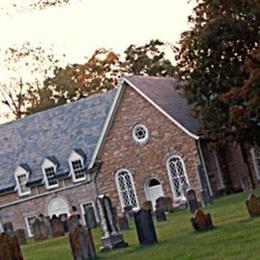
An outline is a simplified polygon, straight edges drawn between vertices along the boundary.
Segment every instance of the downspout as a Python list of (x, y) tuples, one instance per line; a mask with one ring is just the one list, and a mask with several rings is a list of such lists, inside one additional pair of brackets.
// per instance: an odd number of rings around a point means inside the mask
[(205, 174), (206, 180), (208, 185), (209, 191), (211, 196), (213, 196), (213, 194), (210, 183), (208, 176), (208, 172), (207, 171), (205, 162), (201, 147), (200, 140), (201, 139), (197, 140), (196, 139), (196, 143), (199, 153), (199, 155), (200, 161), (203, 167)]

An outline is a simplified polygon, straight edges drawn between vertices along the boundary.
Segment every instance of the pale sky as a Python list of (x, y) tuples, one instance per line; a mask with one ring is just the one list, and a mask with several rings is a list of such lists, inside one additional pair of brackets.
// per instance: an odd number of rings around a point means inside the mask
[[(191, 7), (186, 0), (83, 0), (77, 3), (59, 8), (52, 8), (42, 11), (37, 11), (30, 13), (17, 14), (11, 17), (0, 15), (0, 29), (1, 35), (0, 48), (7, 47), (15, 43), (29, 41), (49, 46), (54, 45), (55, 50), (59, 52), (66, 53), (69, 61), (74, 61), (80, 59), (101, 47), (112, 48), (120, 52), (132, 43), (137, 44), (143, 44), (148, 42), (152, 39), (157, 39), (167, 42), (175, 43), (179, 39), (180, 33), (187, 28), (187, 17), (191, 12)], [(2, 1), (2, 3), (11, 0), (0, 0), (0, 6)]]
[[(5, 4), (11, 6), (13, 2), (18, 2), (21, 6), (34, 0), (0, 0), (0, 33), (1, 37), (0, 46), (0, 50), (29, 41), (32, 46), (37, 45), (48, 48), (52, 46), (53, 52), (59, 54), (66, 54), (66, 61), (71, 63), (84, 61), (84, 57), (89, 56), (98, 48), (111, 48), (117, 52), (121, 53), (131, 44), (135, 44), (139, 45), (147, 43), (152, 39), (158, 39), (164, 42), (176, 43), (179, 39), (181, 33), (188, 28), (187, 17), (191, 14), (192, 8), (192, 4), (188, 4), (186, 0), (85, 0), (77, 1), (75, 0), (73, 4), (61, 7), (52, 7), (42, 11), (27, 12), (21, 13), (16, 12), (11, 8), (12, 12), (12, 16), (7, 16), (1, 10)], [(3, 57), (0, 56), (0, 82), (8, 77), (2, 62)], [(1, 118), (1, 113), (5, 113), (6, 109), (3, 104), (0, 104), (0, 122), (7, 119)], [(174, 55), (170, 52), (168, 58), (173, 59)], [(21, 75), (25, 75), (24, 69), (21, 67)]]

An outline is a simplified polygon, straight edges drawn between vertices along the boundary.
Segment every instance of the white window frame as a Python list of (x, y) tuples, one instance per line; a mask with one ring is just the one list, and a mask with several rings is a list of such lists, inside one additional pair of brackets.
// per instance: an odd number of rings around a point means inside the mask
[(70, 169), (70, 174), (72, 177), (73, 182), (78, 182), (86, 180), (86, 175), (83, 176), (85, 177), (80, 178), (76, 178), (76, 177), (73, 167), (72, 162), (80, 160), (83, 168), (84, 166), (84, 158), (79, 154), (75, 151), (72, 151), (69, 156), (68, 158)]
[(30, 195), (31, 193), (31, 189), (27, 187), (28, 189), (28, 191), (24, 192), (22, 192), (21, 185), (19, 181), (19, 177), (25, 175), (28, 182), (29, 176), (29, 172), (26, 171), (23, 167), (19, 166), (18, 166), (15, 171), (16, 188), (18, 192), (19, 196), (21, 196)]
[(185, 200), (187, 199), (183, 197), (183, 193), (180, 197), (177, 196), (174, 185), (172, 178), (171, 170), (170, 167), (169, 163), (171, 159), (176, 158), (177, 158), (181, 161), (183, 168), (184, 175), (188, 186), (190, 186), (189, 181), (186, 170), (185, 164), (181, 156), (177, 155), (171, 155), (166, 161), (166, 165), (169, 181), (170, 179), (170, 183), (173, 195), (174, 202), (179, 202), (183, 200)]
[[(132, 131), (132, 136), (135, 142), (139, 143), (143, 143), (147, 142), (147, 141), (149, 138), (149, 133), (147, 128), (142, 124), (138, 124), (136, 125), (135, 125)], [(138, 127), (142, 127), (146, 132), (146, 134), (145, 138), (141, 139), (137, 138), (135, 132)]]
[(260, 180), (260, 170), (258, 165), (257, 160), (260, 160), (260, 159), (259, 155), (258, 157), (255, 150), (255, 147), (252, 147), (250, 150), (252, 158), (254, 169), (257, 180)]
[(133, 191), (136, 199), (137, 206), (132, 208), (134, 209), (132, 210), (136, 210), (139, 209), (139, 203), (136, 191), (135, 186), (133, 179), (132, 174), (128, 169), (123, 168), (123, 169), (118, 170), (115, 175), (115, 177), (117, 189), (118, 194), (120, 201), (122, 212), (124, 211), (124, 207), (127, 205), (124, 205), (124, 202), (122, 197), (121, 194), (120, 183), (119, 185), (118, 175), (122, 172), (127, 172), (129, 174), (132, 186)]
[(32, 234), (29, 223), (29, 220), (27, 219), (31, 218), (35, 218), (36, 220), (37, 216), (36, 215), (32, 215), (32, 216), (25, 217), (26, 228), (27, 230), (28, 237), (32, 237), (35, 235), (33, 234)]
[(84, 205), (88, 204), (92, 204), (93, 209), (94, 207), (94, 211), (95, 217), (97, 222), (99, 222), (99, 218), (98, 215), (95, 205), (96, 204), (92, 201), (88, 201), (84, 202), (80, 204), (81, 214), (83, 221), (83, 223), (86, 225), (87, 224), (85, 220), (84, 213), (85, 213), (84, 209)]
[(57, 165), (56, 165), (51, 161), (47, 159), (44, 159), (44, 160), (41, 167), (42, 169), (42, 173), (43, 171), (45, 185), (46, 189), (51, 189), (59, 187), (59, 183), (57, 179), (57, 183), (53, 185), (49, 185), (48, 179), (46, 175), (46, 171), (44, 171), (48, 168), (49, 168), (53, 167), (54, 169), (54, 173), (56, 173), (57, 169)]
[(0, 233), (4, 232), (3, 225), (1, 219), (0, 220)]

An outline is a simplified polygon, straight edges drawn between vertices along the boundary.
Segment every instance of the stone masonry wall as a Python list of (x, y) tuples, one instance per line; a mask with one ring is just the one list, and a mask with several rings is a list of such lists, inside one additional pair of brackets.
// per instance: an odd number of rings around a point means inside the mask
[[(134, 90), (129, 87), (126, 87), (109, 132), (100, 155), (102, 163), (97, 179), (99, 189), (99, 193), (103, 193), (111, 197), (113, 203), (117, 208), (120, 213), (122, 211), (117, 191), (115, 180), (115, 173), (120, 169), (125, 168), (129, 170), (132, 174), (140, 206), (145, 199), (144, 187), (145, 181), (151, 177), (156, 177), (160, 180), (163, 190), (165, 196), (173, 196), (166, 168), (166, 160), (171, 155), (180, 155), (184, 161), (190, 185), (198, 192), (200, 188), (196, 167), (199, 162), (199, 158), (195, 140), (178, 127)], [(136, 124), (142, 124), (146, 126), (149, 132), (149, 140), (144, 144), (140, 144), (135, 142), (132, 136), (132, 130)]]

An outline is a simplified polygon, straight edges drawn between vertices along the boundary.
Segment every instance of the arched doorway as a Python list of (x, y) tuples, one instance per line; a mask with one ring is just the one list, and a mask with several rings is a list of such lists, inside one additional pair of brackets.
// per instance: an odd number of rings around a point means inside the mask
[(154, 209), (155, 209), (156, 199), (162, 196), (164, 196), (163, 189), (162, 191), (162, 186), (159, 180), (155, 178), (152, 178), (147, 181), (146, 182), (144, 187), (146, 198), (147, 200), (151, 201)]
[(60, 198), (55, 198), (51, 200), (48, 205), (48, 216), (52, 217), (54, 215), (58, 216), (62, 214), (69, 214), (69, 208), (67, 203), (64, 199)]

